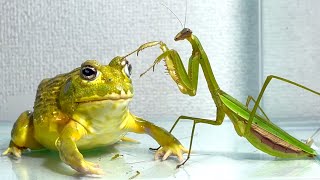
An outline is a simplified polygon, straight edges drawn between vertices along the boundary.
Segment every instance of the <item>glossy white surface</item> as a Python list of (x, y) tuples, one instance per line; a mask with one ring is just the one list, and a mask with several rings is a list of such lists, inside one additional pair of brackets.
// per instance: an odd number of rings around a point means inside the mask
[[(209, 179), (301, 179), (320, 178), (320, 163), (319, 159), (311, 159), (289, 160), (277, 159), (268, 155), (258, 151), (243, 138), (238, 137), (230, 123), (227, 119), (222, 126), (216, 127), (201, 124), (197, 126), (191, 158), (186, 165), (179, 169), (174, 169), (178, 162), (176, 158), (170, 158), (166, 161), (153, 161), (153, 152), (148, 150), (149, 147), (157, 147), (156, 142), (146, 135), (129, 134), (129, 136), (140, 141), (139, 144), (124, 142), (117, 143), (116, 145), (84, 152), (85, 159), (99, 164), (104, 170), (106, 174), (100, 179), (127, 179), (136, 174), (137, 170), (141, 174), (136, 179), (164, 178), (167, 179), (195, 179), (201, 177)], [(86, 179), (92, 179), (91, 177), (81, 176), (62, 162), (59, 158), (58, 153), (47, 151), (25, 153), (20, 160), (13, 160), (5, 156), (0, 156), (0, 175), (1, 179)], [(300, 139), (307, 139), (316, 129), (310, 125), (310, 127), (301, 126), (291, 127), (282, 124), (281, 127)], [(189, 122), (182, 122), (174, 133), (186, 147), (188, 144), (192, 124)], [(8, 145), (12, 123), (0, 122), (0, 150), (3, 151)], [(155, 123), (168, 129), (171, 124), (160, 122)], [(124, 155), (114, 160), (110, 159), (116, 154)], [(315, 138), (319, 140), (319, 135)]]

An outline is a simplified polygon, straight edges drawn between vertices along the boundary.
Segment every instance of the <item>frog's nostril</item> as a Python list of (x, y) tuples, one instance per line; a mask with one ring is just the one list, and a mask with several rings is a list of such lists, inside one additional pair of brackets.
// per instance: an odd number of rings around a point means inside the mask
[(106, 82), (111, 82), (112, 80), (112, 78), (108, 78), (106, 77), (102, 79)]

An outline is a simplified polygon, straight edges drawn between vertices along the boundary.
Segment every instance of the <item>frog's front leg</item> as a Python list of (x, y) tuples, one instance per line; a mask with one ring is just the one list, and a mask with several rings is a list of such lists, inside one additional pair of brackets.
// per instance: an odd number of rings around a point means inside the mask
[(33, 115), (34, 114), (30, 111), (26, 111), (22, 113), (21, 113), (16, 122), (15, 122), (11, 132), (11, 140), (9, 146), (6, 151), (3, 152), (2, 155), (6, 155), (10, 154), (17, 158), (20, 158), (23, 150), (28, 148), (31, 149), (40, 149), (44, 147), (36, 141), (34, 137)]
[(160, 127), (159, 127), (152, 123), (142, 119), (138, 117), (133, 116), (132, 120), (129, 121), (127, 125), (128, 130), (132, 132), (139, 133), (145, 133), (149, 135), (156, 140), (161, 147), (155, 154), (155, 159), (160, 159), (158, 158), (162, 157), (162, 160), (166, 160), (170, 155), (176, 155), (180, 161), (183, 161), (183, 153), (188, 153), (188, 150), (185, 148), (183, 146), (174, 136), (164, 129)]
[(99, 165), (89, 162), (84, 160), (83, 156), (79, 151), (76, 145), (76, 141), (78, 141), (82, 137), (87, 134), (87, 130), (80, 124), (79, 123), (74, 121), (70, 121), (64, 128), (59, 138), (57, 139), (55, 144), (59, 152), (60, 157), (62, 161), (63, 161), (77, 171), (81, 173), (88, 174), (103, 174), (103, 170), (99, 168)]

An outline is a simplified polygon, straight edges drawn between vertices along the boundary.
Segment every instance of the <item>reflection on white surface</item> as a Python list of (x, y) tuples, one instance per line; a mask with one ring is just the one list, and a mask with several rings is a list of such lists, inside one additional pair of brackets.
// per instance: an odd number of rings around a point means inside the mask
[[(111, 146), (82, 152), (86, 160), (98, 163), (104, 169), (105, 173), (101, 178), (104, 179), (128, 179), (133, 176), (139, 171), (141, 173), (134, 179), (166, 178), (167, 179), (193, 179), (202, 176), (212, 179), (236, 179), (287, 178), (293, 179), (320, 178), (320, 166), (319, 159), (308, 159), (292, 160), (278, 159), (270, 156), (257, 150), (244, 139), (237, 136), (230, 122), (226, 121), (223, 125), (217, 127), (206, 125), (198, 125), (196, 129), (196, 134), (194, 141), (193, 152), (190, 159), (185, 166), (179, 169), (175, 169), (178, 162), (176, 158), (170, 158), (166, 161), (153, 161), (153, 152), (148, 150), (149, 147), (157, 147), (156, 142), (146, 135), (129, 134), (129, 136), (140, 141), (140, 144), (134, 143), (121, 142)], [(61, 161), (57, 152), (45, 151), (26, 152), (20, 160), (14, 160), (2, 155), (0, 161), (0, 173), (1, 179), (39, 179), (43, 178), (50, 179), (75, 179), (79, 178), (84, 179), (90, 179), (93, 177), (83, 177)], [(187, 122), (181, 122), (174, 133), (181, 141), (187, 147), (191, 130), (191, 123)], [(1, 122), (0, 127), (0, 150), (4, 151), (8, 144), (9, 140), (12, 123)], [(283, 128), (297, 137), (303, 139), (307, 139), (314, 131), (316, 127), (300, 129), (292, 128)], [(169, 128), (170, 124), (158, 122), (155, 124)], [(115, 154), (124, 155), (111, 161)]]

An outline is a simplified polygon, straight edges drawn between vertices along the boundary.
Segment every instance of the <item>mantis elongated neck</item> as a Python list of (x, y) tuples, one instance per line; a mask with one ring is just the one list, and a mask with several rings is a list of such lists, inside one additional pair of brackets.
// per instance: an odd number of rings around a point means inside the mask
[(218, 84), (213, 73), (209, 60), (201, 44), (198, 39), (195, 35), (191, 35), (191, 37), (186, 39), (191, 43), (193, 49), (192, 54), (194, 56), (198, 53), (200, 56), (200, 58), (199, 62), (202, 68), (204, 75), (206, 79), (209, 90), (214, 100), (216, 100), (216, 96), (218, 92), (220, 89)]

